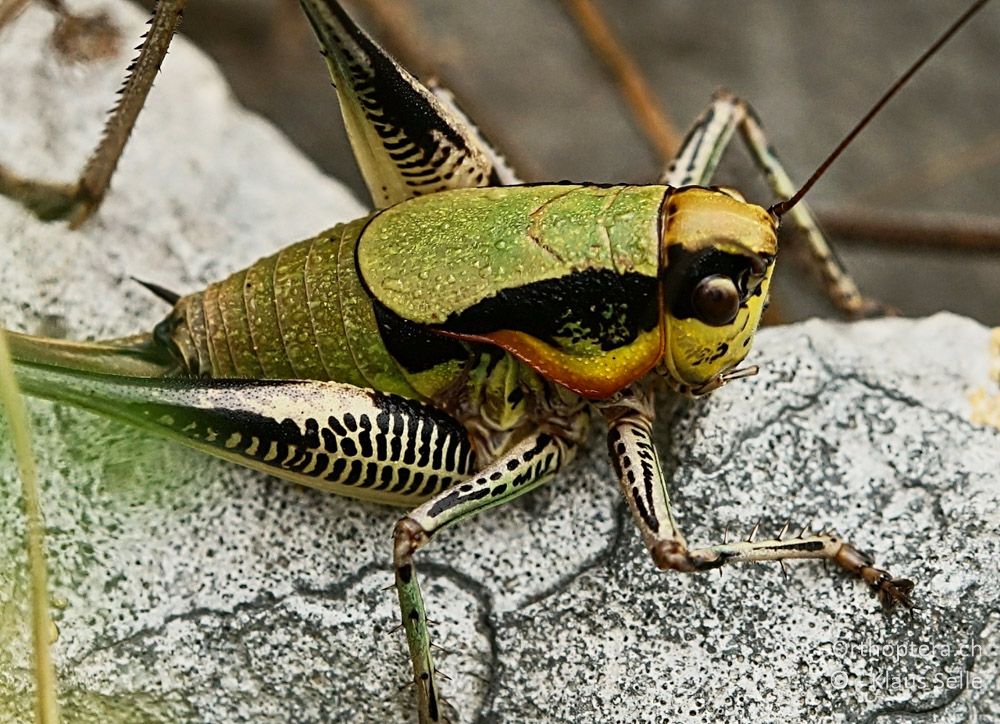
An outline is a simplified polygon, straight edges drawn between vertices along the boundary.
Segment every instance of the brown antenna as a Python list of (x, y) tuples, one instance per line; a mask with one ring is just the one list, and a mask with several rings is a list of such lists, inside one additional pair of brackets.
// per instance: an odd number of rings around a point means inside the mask
[(813, 174), (793, 196), (770, 207), (769, 212), (779, 218), (797, 204), (860, 132), (899, 90), (904, 86), (923, 64), (939, 50), (968, 20), (990, 0), (977, 0), (940, 36), (886, 92), (819, 166)]

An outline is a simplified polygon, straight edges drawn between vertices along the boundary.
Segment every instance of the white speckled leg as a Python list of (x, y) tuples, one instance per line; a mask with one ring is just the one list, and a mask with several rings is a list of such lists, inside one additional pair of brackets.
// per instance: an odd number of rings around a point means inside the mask
[(690, 549), (672, 514), (667, 486), (652, 439), (653, 409), (650, 395), (636, 391), (619, 397), (614, 403), (601, 407), (609, 426), (608, 447), (624, 495), (645, 543), (658, 569), (694, 572), (714, 569), (730, 563), (776, 561), (798, 558), (809, 558), (830, 560), (868, 583), (879, 596), (884, 606), (890, 610), (896, 603), (911, 608), (910, 594), (914, 583), (905, 579), (894, 579), (888, 572), (874, 567), (874, 561), (837, 536), (830, 534), (808, 534), (804, 528), (796, 537), (783, 539), (784, 531), (775, 539), (755, 541), (757, 529), (753, 530), (746, 541)]

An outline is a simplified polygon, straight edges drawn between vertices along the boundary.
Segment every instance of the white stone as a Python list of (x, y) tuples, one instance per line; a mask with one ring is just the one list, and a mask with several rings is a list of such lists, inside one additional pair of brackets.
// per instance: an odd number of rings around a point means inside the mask
[[(854, 325), (815, 322), (761, 332), (753, 355), (763, 372), (673, 414), (663, 405), (657, 440), (673, 480), (678, 518), (693, 544), (718, 542), (724, 530), (776, 529), (787, 519), (834, 527), (900, 575), (917, 579), (915, 615), (885, 617), (860, 583), (815, 563), (797, 563), (787, 582), (775, 566), (734, 568), (723, 575), (685, 576), (656, 572), (628, 518), (599, 436), (570, 471), (522, 501), (442, 533), (418, 558), (437, 642), (455, 653), (440, 657), (445, 692), (464, 722), (480, 716), (496, 721), (852, 721), (890, 714), (890, 721), (960, 721), (998, 717), (1000, 435), (968, 422), (967, 391), (986, 384), (986, 330), (972, 321), (940, 314), (922, 321), (890, 320)], [(232, 466), (77, 411), (35, 401), (31, 406), (46, 512), (53, 598), (65, 599), (55, 646), (67, 719), (89, 715), (107, 721), (397, 721), (412, 716), (407, 661), (392, 592), (389, 535), (398, 511), (324, 495)], [(186, 292), (295, 240), (364, 211), (337, 183), (323, 177), (267, 124), (236, 107), (211, 63), (182, 40), (171, 51), (103, 209), (79, 231), (41, 222), (0, 198), (0, 320), (16, 329), (85, 339), (148, 330), (167, 310), (127, 278), (131, 274)], [(36, 3), (3, 34), (0, 51), (0, 163), (65, 180), (75, 176), (95, 140), (125, 59), (84, 67), (61, 65), (46, 49), (51, 18)], [(23, 611), (22, 517), (10, 453), (0, 451), (0, 546), (10, 564), (0, 568), (0, 721), (29, 717), (31, 680)], [(134, 8), (113, 4), (127, 39), (138, 36), (143, 18)]]

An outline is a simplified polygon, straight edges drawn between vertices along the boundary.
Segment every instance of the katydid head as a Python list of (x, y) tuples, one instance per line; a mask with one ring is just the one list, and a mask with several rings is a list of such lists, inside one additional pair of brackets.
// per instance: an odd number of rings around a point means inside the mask
[(664, 215), (659, 267), (662, 289), (664, 356), (659, 369), (676, 390), (692, 395), (706, 394), (733, 379), (753, 374), (755, 369), (734, 369), (746, 357), (766, 303), (776, 249), (776, 231), (781, 218), (793, 209), (856, 137), (929, 58), (933, 56), (988, 0), (976, 0), (893, 84), (833, 150), (796, 192), (767, 209), (747, 203), (737, 192), (722, 188), (685, 187), (670, 193)]
[(763, 208), (746, 202), (734, 191), (721, 188), (688, 187), (673, 191), (667, 199), (662, 222), (660, 273), (663, 315), (664, 354), (660, 370), (674, 388), (691, 395), (700, 395), (715, 389), (736, 376), (746, 376), (733, 370), (747, 355), (766, 303), (777, 250), (776, 219)]

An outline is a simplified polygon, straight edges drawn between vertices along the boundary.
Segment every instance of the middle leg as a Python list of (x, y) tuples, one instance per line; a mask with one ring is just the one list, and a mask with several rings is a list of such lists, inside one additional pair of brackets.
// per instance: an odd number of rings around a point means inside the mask
[[(397, 591), (404, 628), (410, 653), (417, 692), (418, 713), (421, 723), (441, 721), (443, 715), (440, 695), (437, 688), (424, 602), (417, 579), (413, 558), (417, 550), (425, 545), (435, 533), (452, 524), (514, 499), (543, 483), (571, 461), (577, 449), (576, 435), (566, 437), (539, 431), (528, 436), (493, 464), (486, 467), (466, 482), (446, 490), (400, 519), (395, 527), (393, 556)], [(576, 422), (577, 431), (584, 429), (589, 412), (581, 412)]]
[[(720, 159), (736, 132), (741, 138), (772, 192), (782, 199), (790, 198), (797, 190), (772, 147), (768, 143), (759, 120), (748, 103), (721, 90), (714, 97), (710, 106), (702, 115), (688, 134), (677, 156), (660, 180), (672, 186), (705, 185), (710, 183)], [(863, 295), (820, 229), (814, 216), (805, 203), (799, 203), (789, 211), (787, 217), (799, 232), (807, 254), (808, 265), (820, 280), (825, 293), (833, 304), (848, 317), (854, 319), (876, 316), (891, 311), (882, 304)]]

